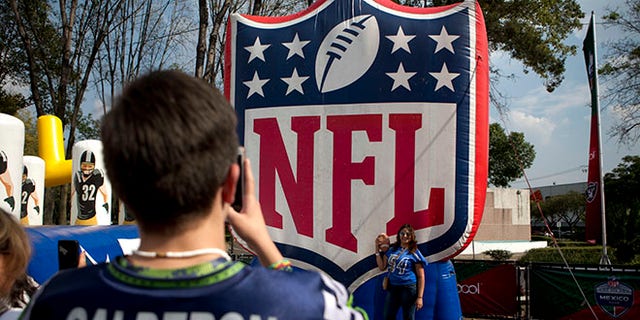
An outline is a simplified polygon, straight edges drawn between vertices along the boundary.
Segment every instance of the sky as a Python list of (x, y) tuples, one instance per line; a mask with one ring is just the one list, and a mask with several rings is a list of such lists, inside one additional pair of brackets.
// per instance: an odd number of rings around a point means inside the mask
[[(509, 132), (524, 132), (525, 140), (534, 145), (536, 157), (532, 166), (524, 172), (531, 187), (566, 184), (580, 182), (586, 182), (590, 127), (591, 105), (586, 69), (582, 52), (582, 45), (591, 15), (591, 11), (595, 11), (597, 56), (599, 66), (603, 65), (606, 52), (606, 43), (619, 37), (619, 31), (598, 24), (608, 8), (624, 8), (623, 1), (577, 0), (585, 13), (582, 29), (575, 32), (566, 39), (565, 43), (578, 45), (577, 55), (567, 57), (565, 78), (561, 85), (552, 93), (547, 93), (542, 79), (532, 72), (524, 74), (522, 64), (499, 52), (491, 55), (492, 63), (501, 68), (505, 74), (513, 73), (517, 77), (514, 81), (506, 80), (500, 81), (496, 87), (508, 96), (508, 111), (505, 118), (500, 116), (495, 107), (491, 105), (490, 122), (498, 122)], [(640, 143), (629, 145), (619, 145), (616, 137), (609, 136), (609, 130), (616, 118), (615, 112), (600, 100), (603, 174), (609, 172), (621, 162), (622, 157), (629, 155), (640, 155)], [(510, 183), (512, 188), (528, 188), (527, 181), (523, 178)], [(600, 76), (599, 83), (601, 96), (606, 85)]]

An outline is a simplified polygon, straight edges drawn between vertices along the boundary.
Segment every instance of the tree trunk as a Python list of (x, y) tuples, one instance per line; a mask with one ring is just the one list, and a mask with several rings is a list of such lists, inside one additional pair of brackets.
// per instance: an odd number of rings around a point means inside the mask
[(10, 4), (15, 16), (19, 34), (24, 44), (28, 62), (28, 72), (30, 80), (30, 84), (32, 99), (36, 108), (37, 117), (41, 116), (45, 114), (43, 101), (37, 86), (36, 70), (35, 69), (36, 64), (34, 54), (34, 50), (32, 46), (30, 37), (27, 34), (15, 0), (10, 0)]
[(195, 76), (199, 78), (203, 78), (204, 68), (204, 62), (206, 50), (206, 35), (208, 24), (208, 11), (207, 0), (199, 0), (199, 27), (198, 38), (196, 48), (196, 57)]
[(60, 191), (59, 201), (57, 205), (58, 211), (58, 225), (68, 225), (70, 222), (68, 207), (68, 199), (70, 188), (70, 184), (66, 184), (60, 187)]

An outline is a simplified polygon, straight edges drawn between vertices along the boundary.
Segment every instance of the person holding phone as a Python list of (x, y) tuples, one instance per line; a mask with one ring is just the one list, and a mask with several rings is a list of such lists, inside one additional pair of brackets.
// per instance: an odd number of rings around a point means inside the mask
[[(90, 319), (107, 316), (125, 319), (196, 319), (366, 319), (366, 313), (350, 306), (350, 295), (343, 285), (318, 272), (298, 270), (293, 271), (269, 236), (260, 206), (254, 194), (255, 187), (249, 159), (244, 159), (244, 190), (241, 211), (232, 209), (240, 169), (236, 161), (238, 145), (235, 113), (222, 94), (203, 81), (178, 71), (155, 71), (128, 84), (102, 122), (101, 134), (106, 172), (114, 191), (134, 216), (139, 227), (140, 245), (131, 255), (112, 258), (111, 263), (61, 271), (44, 285), (23, 314), (23, 319), (68, 319), (83, 316)], [(256, 254), (262, 266), (253, 267), (230, 259), (225, 246), (225, 222), (229, 223)]]
[(378, 268), (382, 271), (388, 270), (388, 285), (383, 314), (385, 320), (390, 320), (395, 319), (400, 308), (402, 308), (402, 320), (411, 320), (415, 319), (415, 311), (423, 307), (423, 296), (425, 284), (425, 276), (424, 269), (428, 263), (418, 248), (414, 228), (409, 224), (404, 224), (400, 228), (397, 234), (396, 242), (388, 246), (383, 245), (389, 241), (385, 240), (386, 234), (379, 234), (375, 241), (377, 250), (375, 255)]

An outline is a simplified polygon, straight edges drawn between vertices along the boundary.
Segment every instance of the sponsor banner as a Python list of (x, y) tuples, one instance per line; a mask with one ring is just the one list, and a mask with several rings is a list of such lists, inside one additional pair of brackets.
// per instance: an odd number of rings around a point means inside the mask
[(240, 140), (252, 162), (257, 192), (270, 233), (285, 256), (299, 263), (319, 268), (347, 286), (367, 281), (360, 277), (375, 268), (371, 245), (377, 234), (385, 232), (394, 238), (400, 226), (410, 222), (416, 231), (420, 249), (430, 262), (447, 260), (463, 250), (473, 239), (483, 211), (486, 191), (488, 154), (488, 61), (485, 25), (477, 2), (469, 1), (444, 7), (424, 8), (404, 7), (387, 0), (320, 0), (304, 11), (287, 17), (264, 17), (235, 14), (230, 17), (225, 59), (225, 94), (238, 113)]
[[(640, 268), (634, 268), (611, 266), (604, 267), (600, 270), (596, 267), (589, 268), (583, 267), (573, 267), (572, 271), (577, 283), (573, 279), (568, 269), (561, 265), (549, 265), (533, 264), (530, 269), (530, 280), (531, 314), (533, 318), (544, 319), (594, 319), (594, 315), (599, 319), (640, 319)], [(584, 299), (578, 285), (588, 300), (588, 306)]]
[(520, 287), (515, 264), (511, 263), (504, 263), (489, 261), (473, 261), (455, 260), (455, 268), (457, 273), (458, 281), (457, 287), (463, 314), (464, 316), (469, 317), (487, 316), (490, 317), (515, 317), (519, 312), (519, 306), (518, 297), (520, 293)]

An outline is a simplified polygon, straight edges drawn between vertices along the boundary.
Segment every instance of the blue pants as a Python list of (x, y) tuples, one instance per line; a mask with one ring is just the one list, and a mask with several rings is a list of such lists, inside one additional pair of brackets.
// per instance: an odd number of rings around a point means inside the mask
[(416, 284), (415, 284), (401, 286), (389, 285), (389, 287), (385, 301), (384, 311), (383, 315), (385, 320), (395, 320), (399, 309), (402, 308), (402, 312), (403, 320), (415, 320), (415, 315), (416, 307), (415, 303), (417, 298), (417, 292)]

